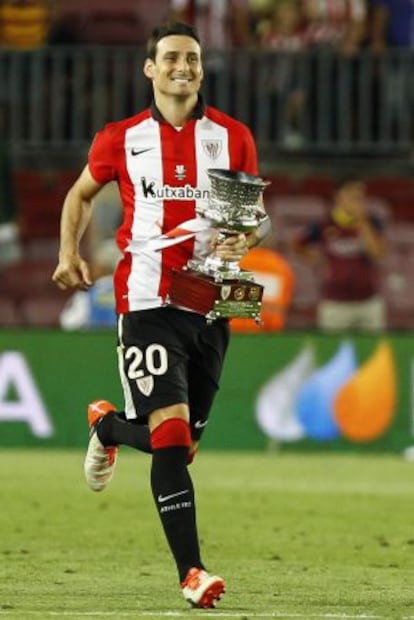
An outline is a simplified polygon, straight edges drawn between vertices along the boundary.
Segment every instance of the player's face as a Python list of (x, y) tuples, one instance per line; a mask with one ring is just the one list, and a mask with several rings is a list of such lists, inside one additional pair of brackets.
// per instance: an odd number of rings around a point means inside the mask
[(148, 59), (145, 64), (144, 69), (145, 75), (151, 79), (153, 83), (154, 91), (166, 95), (181, 96), (186, 98), (199, 92), (203, 75), (200, 46), (193, 38), (181, 35), (171, 35), (161, 39), (158, 43), (155, 61)]
[(336, 204), (350, 214), (354, 214), (355, 211), (361, 209), (365, 200), (365, 186), (361, 183), (356, 181), (345, 184), (339, 191), (338, 190)]

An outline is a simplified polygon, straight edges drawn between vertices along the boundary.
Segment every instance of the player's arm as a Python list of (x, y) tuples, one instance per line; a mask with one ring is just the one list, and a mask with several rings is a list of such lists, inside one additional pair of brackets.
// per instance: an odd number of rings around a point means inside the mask
[(289, 250), (313, 264), (318, 265), (323, 259), (323, 253), (321, 247), (323, 233), (322, 226), (319, 222), (314, 222), (309, 224), (301, 231), (292, 237), (288, 243)]
[(366, 252), (371, 259), (375, 261), (383, 259), (387, 255), (388, 246), (385, 238), (379, 225), (376, 225), (376, 222), (371, 221), (369, 217), (365, 216), (360, 219), (358, 223), (360, 232), (365, 245)]
[[(225, 260), (239, 260), (243, 258), (251, 248), (261, 243), (271, 232), (272, 228), (271, 221), (265, 210), (263, 200), (263, 196), (260, 197), (259, 205), (263, 212), (263, 217), (256, 229), (248, 233), (244, 233), (227, 237), (222, 243), (215, 245), (214, 250), (216, 255)], [(234, 167), (252, 175), (258, 174), (258, 166), (256, 146), (252, 135), (249, 129), (245, 126), (243, 133), (239, 151), (241, 159)]]
[(365, 250), (368, 256), (373, 260), (380, 260), (386, 256), (387, 252), (387, 244), (383, 232), (383, 228), (380, 220), (374, 216), (370, 216), (365, 203), (362, 201), (347, 202), (347, 213), (352, 217), (356, 227), (359, 229), (360, 234), (365, 246)]
[(261, 198), (260, 205), (263, 209), (263, 218), (260, 222), (256, 229), (247, 235), (246, 235), (248, 250), (260, 244), (272, 231), (272, 224), (270, 219), (268, 215), (266, 214), (263, 203), (263, 198)]
[[(266, 212), (262, 193), (259, 200), (259, 207), (262, 211), (262, 217), (256, 229), (246, 235), (246, 252), (250, 249), (260, 244), (272, 231), (272, 224), (270, 219)], [(242, 168), (245, 172), (257, 175), (258, 173), (258, 161), (256, 145), (252, 134), (249, 129), (246, 128), (243, 143), (243, 158), (244, 162)]]
[(59, 261), (52, 278), (60, 289), (74, 288), (87, 289), (92, 283), (89, 267), (86, 261), (82, 259), (79, 250), (79, 245), (90, 220), (92, 212), (92, 199), (98, 193), (102, 186), (94, 180), (87, 164), (80, 176), (69, 191), (65, 199), (61, 216)]
[(271, 231), (272, 228), (270, 219), (263, 210), (264, 217), (256, 229), (248, 233), (242, 233), (229, 236), (220, 243), (215, 244), (214, 251), (215, 255), (225, 260), (241, 260), (252, 247), (260, 244)]

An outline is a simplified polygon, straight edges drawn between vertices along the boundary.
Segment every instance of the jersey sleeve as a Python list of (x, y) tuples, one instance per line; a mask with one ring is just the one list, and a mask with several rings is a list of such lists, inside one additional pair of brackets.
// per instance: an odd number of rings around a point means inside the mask
[(116, 179), (117, 175), (116, 171), (114, 151), (113, 137), (106, 126), (104, 129), (96, 134), (89, 151), (88, 160), (89, 168), (92, 175), (96, 182), (100, 184), (105, 184)]

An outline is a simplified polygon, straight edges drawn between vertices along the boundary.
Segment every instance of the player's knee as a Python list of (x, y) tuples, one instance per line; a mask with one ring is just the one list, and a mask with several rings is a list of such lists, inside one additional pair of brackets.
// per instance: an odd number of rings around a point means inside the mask
[(197, 449), (194, 449), (190, 448), (188, 454), (187, 461), (187, 465), (191, 465), (195, 458), (197, 453)]
[(187, 459), (187, 463), (188, 465), (192, 463), (193, 462), (198, 451), (199, 443), (199, 441), (194, 441), (194, 439), (193, 439), (190, 446)]
[(169, 418), (163, 422), (152, 431), (151, 436), (151, 445), (153, 450), (164, 448), (181, 446), (189, 448), (192, 442), (189, 423), (181, 418)]

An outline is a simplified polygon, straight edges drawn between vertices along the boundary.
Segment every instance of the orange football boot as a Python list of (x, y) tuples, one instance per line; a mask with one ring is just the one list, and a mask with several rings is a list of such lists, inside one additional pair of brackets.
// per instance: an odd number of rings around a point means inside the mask
[(101, 491), (108, 485), (113, 475), (119, 450), (119, 446), (103, 446), (97, 435), (97, 425), (102, 418), (109, 413), (116, 411), (116, 407), (106, 400), (96, 400), (88, 405), (88, 422), (90, 429), (90, 435), (88, 447), (84, 463), (84, 472), (87, 483), (90, 489), (94, 491)]
[(205, 570), (198, 568), (191, 568), (188, 572), (186, 577), (181, 585), (184, 598), (194, 607), (199, 608), (214, 608), (216, 603), (225, 591), (225, 585), (224, 581), (221, 577), (209, 575)]

